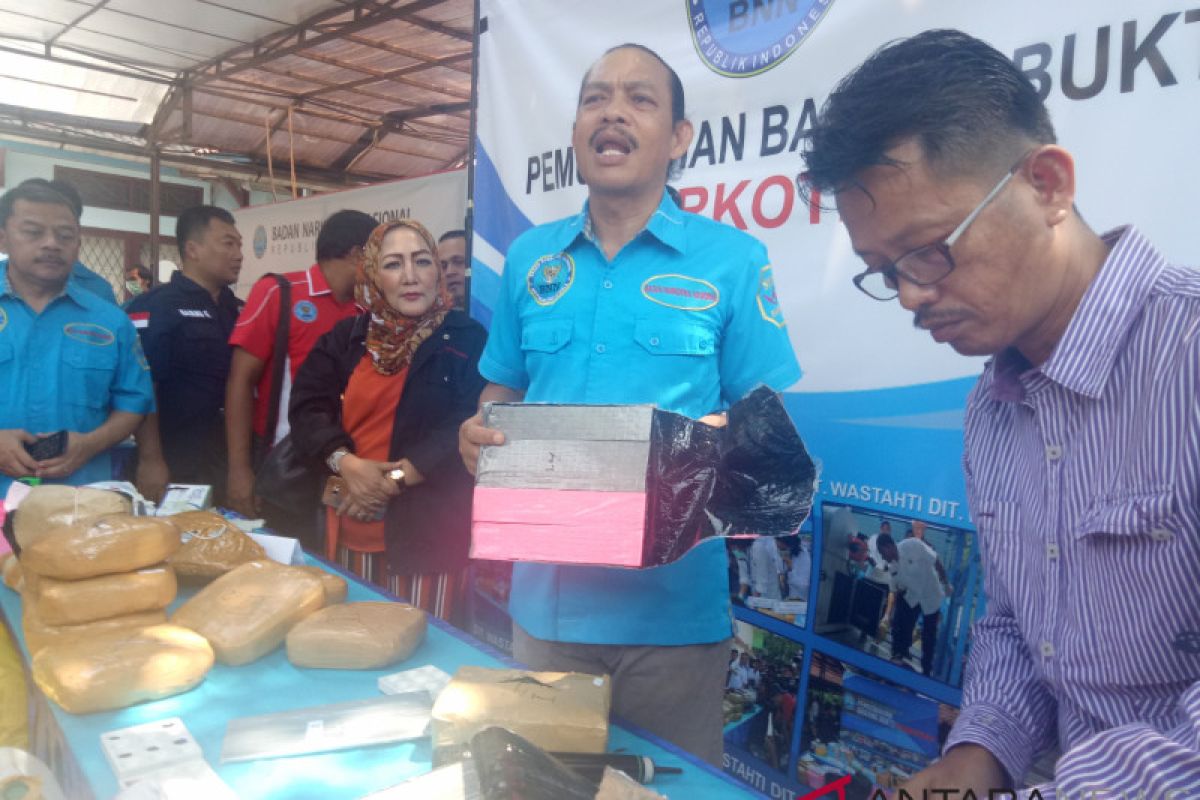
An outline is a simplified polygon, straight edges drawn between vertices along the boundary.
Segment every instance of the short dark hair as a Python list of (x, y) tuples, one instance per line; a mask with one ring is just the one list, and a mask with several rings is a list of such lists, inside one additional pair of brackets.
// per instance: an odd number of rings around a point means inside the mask
[(152, 282), (152, 274), (148, 268), (139, 264), (137, 265), (133, 265), (127, 268), (126, 272), (133, 271), (137, 275), (139, 279), (149, 282)]
[(1003, 54), (986, 43), (957, 30), (942, 29), (929, 31), (882, 46), (837, 85), (826, 101), (812, 129), (808, 132), (805, 158), (808, 187), (833, 192), (854, 185), (855, 176), (871, 166), (896, 164), (885, 153), (903, 140), (915, 137), (931, 167), (953, 174), (970, 174), (982, 167), (990, 169), (995, 161), (1007, 167), (1031, 144), (1055, 143), (1056, 139), (1048, 112), (1029, 79)]
[(461, 238), (466, 239), (466, 231), (461, 229), (455, 229), (443, 233), (437, 240), (439, 244), (453, 238)]
[(67, 198), (75, 212), (77, 218), (81, 219), (84, 205), (81, 197), (77, 189), (69, 182), (57, 179), (53, 179), (46, 183)]
[[(0, 228), (5, 225), (14, 212), (16, 202), (22, 200), (31, 203), (61, 205), (70, 209), (78, 223), (80, 214), (70, 196), (62, 190), (62, 186), (44, 179), (36, 178), (24, 181), (0, 196)], [(79, 200), (76, 194), (74, 199)]]
[[(602, 54), (602, 58), (620, 49), (633, 49), (638, 50), (650, 56), (661, 64), (668, 73), (668, 81), (671, 97), (672, 124), (677, 123), (685, 119), (685, 96), (682, 83), (677, 73), (658, 53), (646, 46), (636, 43), (624, 43), (609, 48)], [(590, 66), (581, 82), (577, 100), (577, 106), (582, 103), (583, 90), (591, 73)]]
[(176, 244), (182, 258), (187, 242), (200, 238), (207, 229), (212, 220), (218, 220), (231, 225), (236, 225), (236, 220), (230, 212), (220, 207), (209, 205), (201, 205), (187, 208), (178, 215), (176, 226)]
[[(671, 100), (672, 126), (686, 119), (685, 95), (683, 85), (676, 71), (655, 51), (644, 45), (636, 43), (624, 43), (609, 48), (602, 55), (600, 59), (620, 49), (634, 49), (650, 56), (663, 66), (667, 73)], [(577, 108), (582, 102), (584, 88), (591, 74), (591, 66), (585, 73), (581, 82), (577, 99)], [(667, 179), (676, 178), (681, 170), (678, 160), (668, 166)]]
[(375, 218), (361, 211), (344, 209), (334, 213), (325, 220), (318, 234), (316, 242), (316, 258), (318, 262), (328, 259), (347, 256), (355, 247), (364, 247), (372, 232), (379, 223)]

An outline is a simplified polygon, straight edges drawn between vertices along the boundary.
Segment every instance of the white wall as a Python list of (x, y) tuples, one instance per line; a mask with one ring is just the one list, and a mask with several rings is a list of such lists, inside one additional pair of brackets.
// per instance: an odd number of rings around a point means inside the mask
[[(0, 139), (0, 147), (4, 152), (4, 189), (11, 188), (30, 178), (53, 179), (55, 164), (138, 178), (150, 179), (149, 164), (90, 154), (56, 150), (48, 147)], [(85, 227), (150, 234), (149, 214), (85, 207), (81, 223)], [(197, 187), (203, 189), (205, 202), (212, 202), (213, 191), (206, 182), (178, 177), (175, 169), (165, 168), (161, 171), (162, 181)], [(173, 237), (176, 219), (172, 216), (161, 216), (159, 224), (161, 235)]]

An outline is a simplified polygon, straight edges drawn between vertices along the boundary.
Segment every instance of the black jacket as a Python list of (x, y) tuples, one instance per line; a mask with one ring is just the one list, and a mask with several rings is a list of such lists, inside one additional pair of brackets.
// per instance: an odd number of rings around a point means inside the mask
[[(389, 504), (384, 522), (388, 557), (394, 571), (405, 573), (450, 571), (465, 567), (469, 545), (473, 481), (463, 465), (458, 450), (458, 429), (462, 421), (474, 414), (485, 382), (478, 372), (478, 362), (487, 337), (483, 327), (461, 311), (450, 311), (439, 328), (415, 352), (397, 408), (388, 459), (406, 458), (423, 474), (425, 481), (404, 491)], [(341, 424), (342, 396), (352, 373), (364, 356), (369, 316), (365, 314), (339, 322), (317, 342), (297, 373), (290, 395), (289, 412), (292, 439), (298, 453), (326, 474), (325, 459), (340, 446), (353, 450), (353, 442)]]

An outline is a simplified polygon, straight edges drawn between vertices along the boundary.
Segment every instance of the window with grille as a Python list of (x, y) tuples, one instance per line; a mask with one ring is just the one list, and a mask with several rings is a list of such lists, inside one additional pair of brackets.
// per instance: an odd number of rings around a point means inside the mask
[[(85, 206), (143, 213), (150, 213), (151, 180), (57, 165), (54, 169), (54, 179), (67, 182), (77, 189)], [(204, 203), (204, 190), (200, 187), (160, 181), (160, 216), (178, 216), (184, 209)]]
[(84, 233), (81, 237), (79, 259), (84, 265), (104, 278), (113, 286), (115, 295), (119, 300), (124, 298), (125, 248), (124, 238)]

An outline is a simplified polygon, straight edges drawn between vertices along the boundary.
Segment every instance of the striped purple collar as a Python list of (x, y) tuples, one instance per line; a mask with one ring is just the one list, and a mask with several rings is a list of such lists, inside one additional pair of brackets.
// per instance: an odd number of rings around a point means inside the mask
[(1137, 319), (1166, 263), (1162, 255), (1131, 225), (1109, 231), (1101, 237), (1110, 248), (1109, 254), (1085, 293), (1064, 334), (1048, 360), (1039, 368), (1034, 368), (1014, 347), (998, 353), (992, 364), (992, 381), (987, 396), (1000, 402), (1021, 402), (1028, 391), (1044, 381), (1051, 381), (1075, 392), (1094, 399), (1102, 393), (1129, 330)]

